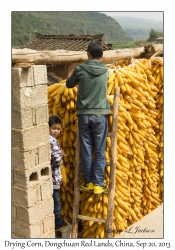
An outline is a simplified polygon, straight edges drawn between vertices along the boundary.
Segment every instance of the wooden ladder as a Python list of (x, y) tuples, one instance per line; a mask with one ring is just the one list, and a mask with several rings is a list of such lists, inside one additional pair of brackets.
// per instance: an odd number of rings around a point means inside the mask
[[(109, 106), (113, 107), (113, 113), (112, 130), (111, 134), (106, 135), (111, 138), (111, 162), (107, 162), (106, 165), (110, 165), (110, 176), (108, 188), (108, 191), (102, 192), (104, 193), (108, 193), (108, 208), (107, 219), (97, 218), (81, 215), (79, 214), (79, 210), (80, 192), (94, 192), (85, 190), (80, 187), (80, 172), (81, 168), (80, 159), (80, 151), (79, 136), (79, 132), (77, 128), (76, 150), (76, 163), (74, 175), (74, 191), (73, 204), (72, 225), (72, 232), (71, 237), (73, 238), (77, 238), (78, 234), (78, 219), (93, 221), (97, 222), (106, 223), (106, 228), (108, 229), (112, 229), (111, 227), (113, 223), (114, 199), (115, 190), (116, 168), (116, 163), (117, 141), (117, 130), (118, 114), (119, 98), (120, 88), (116, 87), (114, 91), (114, 104)], [(106, 230), (106, 237), (111, 239), (113, 234), (112, 230)]]

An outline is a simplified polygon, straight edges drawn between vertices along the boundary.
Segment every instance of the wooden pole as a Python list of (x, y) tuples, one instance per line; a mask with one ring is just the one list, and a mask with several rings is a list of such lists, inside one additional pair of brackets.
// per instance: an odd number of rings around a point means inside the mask
[(112, 229), (113, 220), (114, 204), (115, 185), (116, 173), (116, 165), (117, 145), (117, 138), (118, 118), (118, 111), (119, 99), (120, 89), (119, 87), (115, 87), (114, 94), (113, 114), (112, 130), (111, 137), (111, 160), (110, 175), (109, 184), (108, 203), (108, 212), (106, 226), (106, 234), (107, 238), (112, 238), (113, 234)]
[[(25, 48), (23, 49), (12, 49), (12, 63), (33, 63), (38, 65), (53, 64), (68, 64), (71, 62), (80, 63), (84, 62), (88, 60), (87, 56), (87, 52), (82, 51), (78, 51), (56, 50), (46, 51), (48, 50), (38, 51)], [(144, 52), (144, 46), (139, 48), (121, 49), (105, 51), (103, 52), (103, 56), (102, 60), (104, 63), (108, 63), (112, 62), (116, 60), (132, 58), (142, 58), (141, 56)], [(163, 44), (155, 44), (157, 45), (153, 45), (155, 49), (155, 52), (162, 50), (163, 50)]]
[(79, 181), (80, 175), (80, 151), (79, 134), (79, 129), (77, 128), (76, 145), (76, 159), (75, 163), (76, 165), (74, 175), (74, 188), (73, 203), (73, 207), (72, 224), (72, 233), (71, 237), (73, 238), (77, 238), (78, 234), (78, 223), (79, 205), (79, 200), (80, 194), (79, 190), (80, 186), (80, 179)]

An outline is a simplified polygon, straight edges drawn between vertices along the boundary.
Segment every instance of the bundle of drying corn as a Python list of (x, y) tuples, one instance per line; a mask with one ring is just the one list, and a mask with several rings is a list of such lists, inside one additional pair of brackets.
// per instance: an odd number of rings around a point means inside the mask
[[(116, 184), (116, 192), (122, 200), (128, 202), (130, 206), (130, 211), (125, 208), (124, 211), (129, 211), (128, 215), (124, 217), (127, 221), (128, 225), (139, 219), (157, 207), (162, 201), (163, 182), (162, 184), (163, 168), (162, 150), (163, 148), (163, 112), (162, 108), (163, 98), (163, 67), (161, 59), (156, 58), (150, 61), (146, 60), (133, 60), (132, 64), (123, 68), (113, 69), (110, 74), (112, 81), (108, 81), (108, 95), (113, 91), (113, 86), (119, 85), (121, 90), (120, 99), (120, 104), (118, 124), (118, 148), (117, 173), (120, 171), (126, 172), (125, 181), (116, 174), (116, 180), (118, 183), (118, 187)], [(115, 206), (116, 211), (120, 206), (119, 200)], [(113, 102), (111, 96), (109, 96), (109, 101)], [(124, 216), (123, 210), (120, 214)], [(118, 228), (120, 230), (122, 219), (120, 225)]]
[[(114, 97), (114, 90), (115, 86), (120, 86), (120, 93), (117, 140), (117, 149), (116, 184), (114, 202), (114, 219), (111, 228), (113, 232), (113, 238), (118, 232), (126, 230), (125, 228), (137, 221), (157, 207), (162, 201), (163, 181), (162, 183), (163, 169), (163, 76), (163, 67), (161, 59), (155, 58), (152, 60), (133, 60), (131, 64), (123, 64), (122, 69), (117, 62), (116, 65), (107, 65), (109, 69), (109, 75), (107, 93), (108, 100), (112, 105)], [(63, 174), (63, 182), (61, 195), (62, 205), (62, 209), (61, 213), (64, 219), (71, 222), (72, 216), (72, 205), (73, 189), (74, 167), (75, 149), (77, 122), (75, 107), (77, 95), (77, 88), (67, 89), (63, 80), (60, 84), (54, 84), (48, 88), (48, 95), (49, 115), (56, 114), (60, 115), (63, 120), (63, 131), (58, 139), (65, 152)], [(88, 192), (83, 192), (80, 196), (80, 206), (81, 214), (97, 218), (107, 218), (107, 213), (108, 199), (107, 194), (96, 195)], [(105, 224), (91, 221), (82, 221), (84, 238), (105, 238)], [(106, 141), (106, 149), (105, 154), (107, 162), (110, 162), (110, 138), (108, 137)], [(110, 166), (106, 166), (105, 171), (105, 182), (109, 183)], [(112, 123), (112, 108), (111, 113), (108, 117), (108, 129), (111, 133)]]
[(66, 80), (62, 80), (59, 84), (56, 83), (48, 87), (48, 105), (49, 115), (59, 115), (62, 119), (62, 130), (59, 136), (58, 140), (60, 145), (64, 152), (62, 173), (63, 179), (63, 184), (61, 187), (61, 201), (62, 205), (61, 214), (64, 220), (71, 223), (72, 217), (73, 190), (74, 172), (75, 147), (76, 140), (77, 122), (76, 109), (77, 91), (77, 87), (71, 88), (73, 89), (68, 89), (65, 85)]
[(158, 192), (161, 199), (163, 200), (163, 62), (161, 58), (153, 58), (149, 60), (151, 60), (152, 68), (152, 73), (155, 80), (155, 86), (157, 87), (158, 91), (155, 97), (156, 108), (158, 112), (157, 117), (157, 122), (159, 126), (159, 128), (154, 132), (156, 133), (155, 135), (158, 141), (158, 144), (157, 149), (159, 153), (159, 163), (158, 168), (160, 180), (158, 186)]

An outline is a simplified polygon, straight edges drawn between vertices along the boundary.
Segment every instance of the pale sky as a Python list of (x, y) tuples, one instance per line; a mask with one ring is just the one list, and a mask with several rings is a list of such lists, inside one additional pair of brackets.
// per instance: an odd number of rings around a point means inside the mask
[(134, 17), (138, 18), (149, 19), (158, 21), (162, 21), (163, 23), (163, 11), (151, 12), (152, 11), (148, 12), (139, 11), (135, 12), (123, 12), (119, 11), (117, 12), (102, 12), (100, 13), (104, 13), (109, 16), (113, 16)]

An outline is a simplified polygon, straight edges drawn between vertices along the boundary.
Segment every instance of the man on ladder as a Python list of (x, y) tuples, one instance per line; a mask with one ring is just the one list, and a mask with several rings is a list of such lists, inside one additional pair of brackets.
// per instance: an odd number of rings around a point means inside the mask
[[(80, 185), (83, 189), (94, 192), (94, 194), (100, 194), (107, 190), (107, 186), (104, 182), (104, 169), (106, 165), (105, 152), (107, 132), (107, 116), (110, 112), (110, 106), (107, 99), (107, 92), (108, 70), (105, 64), (99, 61), (103, 54), (103, 47), (101, 42), (95, 40), (89, 43), (87, 51), (88, 61), (83, 63), (76, 67), (74, 71), (69, 73), (66, 85), (68, 88), (72, 88), (78, 84), (77, 112), (78, 118), (79, 135), (80, 145), (81, 158), (82, 172), (84, 178), (84, 182)], [(92, 155), (93, 150), (95, 157), (93, 162)]]

